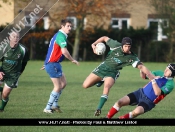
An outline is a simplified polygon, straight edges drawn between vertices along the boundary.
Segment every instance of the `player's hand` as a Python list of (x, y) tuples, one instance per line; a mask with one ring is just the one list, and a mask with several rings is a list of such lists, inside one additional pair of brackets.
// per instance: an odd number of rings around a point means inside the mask
[(2, 72), (0, 72), (0, 80), (2, 80), (4, 75), (6, 75)]
[(45, 69), (45, 65), (43, 65), (41, 69), (40, 67), (40, 70), (44, 70)]
[(74, 60), (71, 62), (77, 65), (79, 65), (79, 62), (75, 60)]

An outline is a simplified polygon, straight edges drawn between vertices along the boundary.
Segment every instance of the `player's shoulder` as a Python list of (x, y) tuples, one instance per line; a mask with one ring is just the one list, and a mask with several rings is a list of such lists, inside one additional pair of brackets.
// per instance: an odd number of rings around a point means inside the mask
[(156, 76), (163, 76), (164, 72), (161, 70), (157, 70), (155, 71), (151, 71), (153, 75), (154, 74)]
[(19, 47), (27, 50), (27, 47), (24, 45), (20, 43), (19, 42)]
[(67, 37), (67, 33), (66, 35), (63, 31), (59, 30), (57, 33), (56, 37), (59, 38), (66, 38)]
[(138, 57), (137, 53), (136, 55), (132, 50), (130, 55), (136, 57)]
[(19, 42), (19, 46), (21, 50), (25, 53), (29, 52), (28, 51), (28, 48), (24, 45), (20, 43)]
[(119, 45), (119, 46), (123, 45), (121, 43), (116, 40), (115, 40), (111, 38), (110, 37), (107, 41), (107, 43), (114, 43)]

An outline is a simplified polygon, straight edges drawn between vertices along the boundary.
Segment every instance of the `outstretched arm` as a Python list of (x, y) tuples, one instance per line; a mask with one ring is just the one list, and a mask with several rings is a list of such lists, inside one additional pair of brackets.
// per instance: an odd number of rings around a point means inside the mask
[(147, 76), (149, 79), (150, 80), (155, 79), (153, 78), (157, 78), (148, 70), (148, 68), (142, 64), (138, 64), (137, 67), (139, 70), (140, 68), (140, 76), (143, 78)]
[(78, 65), (79, 65), (79, 62), (72, 58), (72, 57), (67, 49), (68, 48), (61, 48), (62, 53), (65, 57), (71, 61), (73, 62), (71, 63), (74, 63)]

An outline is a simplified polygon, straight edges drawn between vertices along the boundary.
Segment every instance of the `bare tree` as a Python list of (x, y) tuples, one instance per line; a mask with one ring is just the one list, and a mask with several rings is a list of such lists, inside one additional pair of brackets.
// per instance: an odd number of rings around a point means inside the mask
[[(73, 52), (72, 56), (76, 59), (80, 58), (79, 57), (79, 46), (81, 43), (81, 41), (82, 33), (85, 27), (85, 19), (88, 18), (88, 22), (90, 21), (94, 23), (96, 25), (101, 26), (104, 24), (106, 19), (110, 19), (113, 12), (117, 13), (121, 13), (122, 11), (122, 6), (124, 6), (126, 8), (128, 4), (127, 4), (126, 0), (119, 0), (116, 2), (112, 0), (64, 0), (64, 3), (59, 5), (57, 13), (54, 14), (55, 19), (61, 18), (65, 18), (72, 15), (75, 17), (76, 17), (77, 22), (75, 34), (75, 39), (74, 44), (70, 44), (73, 46)], [(118, 9), (116, 8), (116, 4), (118, 4), (120, 8)], [(90, 25), (90, 26), (94, 26), (95, 25)], [(89, 18), (89, 15), (90, 16), (92, 17)], [(55, 17), (56, 15), (57, 17), (57, 18)], [(51, 18), (52, 20), (54, 19), (52, 18)]]

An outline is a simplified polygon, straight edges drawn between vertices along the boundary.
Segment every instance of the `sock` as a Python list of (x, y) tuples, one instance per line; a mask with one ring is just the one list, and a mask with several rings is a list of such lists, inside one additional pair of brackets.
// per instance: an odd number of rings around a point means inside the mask
[(56, 107), (54, 108), (59, 107), (58, 102), (58, 101), (63, 90), (62, 88), (61, 90), (58, 94), (56, 98), (53, 103), (52, 107)]
[(124, 115), (119, 117), (119, 119), (131, 119), (132, 117), (132, 112), (130, 112)]
[(99, 106), (98, 104), (98, 109), (101, 109), (107, 100), (108, 99), (108, 95), (102, 95), (100, 99)]
[(106, 117), (109, 119), (110, 119), (121, 109), (118, 107), (114, 104), (114, 105), (109, 111)]
[(0, 92), (4, 91), (3, 90), (3, 87), (0, 87)]
[(50, 95), (50, 97), (46, 106), (46, 109), (49, 110), (50, 110), (52, 105), (54, 101), (57, 97), (59, 93), (58, 93), (54, 91), (52, 91)]
[(4, 109), (8, 102), (8, 98), (7, 100), (2, 99), (2, 103), (0, 107), (0, 110), (4, 110)]

